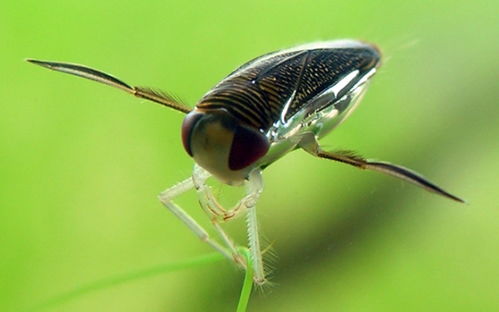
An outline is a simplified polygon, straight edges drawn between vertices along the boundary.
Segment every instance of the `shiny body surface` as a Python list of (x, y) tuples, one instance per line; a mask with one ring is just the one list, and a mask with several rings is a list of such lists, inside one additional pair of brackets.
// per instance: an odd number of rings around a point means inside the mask
[[(385, 162), (366, 159), (350, 151), (324, 151), (318, 141), (348, 117), (358, 103), (369, 81), (381, 63), (380, 51), (374, 45), (354, 40), (338, 40), (313, 43), (266, 54), (246, 63), (231, 73), (204, 96), (193, 110), (165, 93), (145, 88), (131, 86), (108, 74), (82, 65), (32, 60), (28, 61), (50, 69), (71, 74), (103, 83), (115, 87), (138, 97), (147, 99), (187, 114), (182, 125), (182, 140), (185, 150), (195, 161), (192, 176), (163, 191), (158, 197), (161, 202), (201, 240), (246, 270), (251, 265), (256, 283), (265, 284), (267, 273), (263, 263), (256, 209), (256, 204), (263, 189), (262, 170), (289, 152), (300, 148), (315, 157), (337, 161), (362, 169), (372, 170), (403, 179), (427, 190), (458, 202), (465, 202), (432, 183), (422, 176), (404, 167)], [(183, 209), (172, 201), (175, 197), (195, 188), (202, 209), (206, 212), (221, 243), (211, 237), (206, 230)], [(246, 194), (232, 209), (226, 209), (218, 203), (207, 181), (212, 175), (225, 184), (246, 186)], [(241, 255), (238, 247), (220, 225), (242, 214), (247, 213), (248, 246), (251, 256), (250, 264)]]
[(250, 61), (238, 68), (219, 83), (203, 97), (196, 106), (195, 111), (208, 113), (223, 110), (227, 112), (241, 123), (256, 129), (266, 136), (270, 144), (268, 152), (254, 164), (237, 172), (225, 170), (202, 164), (202, 159), (195, 160), (225, 183), (233, 185), (240, 185), (254, 167), (264, 168), (298, 146), (303, 134), (312, 133), (318, 138), (323, 137), (339, 124), (351, 113), (366, 87), (367, 83), (381, 63), (381, 57), (378, 49), (370, 44), (352, 40), (338, 40), (308, 44), (267, 54)]

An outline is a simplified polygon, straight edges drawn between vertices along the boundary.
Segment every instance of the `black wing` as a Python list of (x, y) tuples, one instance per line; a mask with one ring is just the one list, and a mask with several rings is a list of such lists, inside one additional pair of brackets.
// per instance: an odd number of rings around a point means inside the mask
[[(334, 85), (344, 77), (353, 71), (358, 70), (360, 75), (349, 83), (353, 85), (367, 72), (378, 65), (380, 60), (379, 52), (371, 46), (366, 44), (361, 45), (357, 41), (353, 46), (327, 47), (328, 41), (315, 46), (300, 47), (267, 54), (250, 61), (229, 75), (204, 96), (197, 106), (199, 108), (223, 108), (227, 110), (240, 120), (265, 131), (283, 116), (287, 119), (309, 104), (312, 99)], [(349, 91), (347, 85), (343, 92)], [(337, 98), (341, 98), (342, 94), (338, 94)]]

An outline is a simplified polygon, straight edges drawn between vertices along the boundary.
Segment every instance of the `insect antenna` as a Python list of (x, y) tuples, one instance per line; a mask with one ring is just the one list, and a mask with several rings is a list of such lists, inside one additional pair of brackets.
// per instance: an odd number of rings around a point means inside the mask
[(28, 62), (53, 70), (74, 75), (99, 82), (122, 90), (137, 97), (146, 99), (174, 109), (184, 113), (189, 113), (192, 109), (179, 100), (164, 92), (150, 89), (151, 88), (131, 86), (127, 84), (119, 79), (98, 70), (90, 68), (86, 66), (76, 64), (56, 62), (44, 61), (30, 59), (26, 59)]

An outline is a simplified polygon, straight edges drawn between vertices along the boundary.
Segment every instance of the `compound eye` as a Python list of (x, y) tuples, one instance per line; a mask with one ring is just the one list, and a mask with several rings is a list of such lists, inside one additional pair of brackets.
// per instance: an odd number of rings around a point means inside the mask
[(267, 153), (270, 144), (266, 136), (261, 133), (257, 130), (255, 130), (242, 126), (238, 126), (235, 130), (234, 138), (233, 139), (229, 156), (229, 169), (234, 170), (240, 170), (252, 164)]
[(192, 111), (184, 118), (181, 129), (182, 135), (182, 140), (184, 148), (188, 154), (192, 157), (193, 156), (191, 148), (191, 142), (193, 130), (198, 122), (204, 115), (205, 114), (193, 111)]

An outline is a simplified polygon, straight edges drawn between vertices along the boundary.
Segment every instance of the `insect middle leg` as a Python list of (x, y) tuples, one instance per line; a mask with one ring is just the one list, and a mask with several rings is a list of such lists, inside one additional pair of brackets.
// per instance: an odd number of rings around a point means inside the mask
[[(196, 165), (193, 176), (194, 184), (198, 192), (200, 202), (202, 207), (208, 214), (213, 213), (218, 209), (225, 212), (237, 211), (235, 215), (243, 211), (247, 211), (247, 224), (249, 247), (253, 267), (255, 284), (263, 284), (265, 281), (265, 274), (264, 270), (260, 243), (256, 210), (256, 204), (263, 189), (263, 183), (260, 171), (256, 169), (250, 172), (246, 183), (247, 195), (237, 203), (233, 209), (227, 211), (217, 202), (211, 191), (210, 187), (206, 184), (206, 180), (210, 175), (206, 170)], [(232, 251), (235, 258), (236, 262), (243, 261), (233, 242), (225, 232), (216, 218), (211, 220), (215, 228), (219, 233), (222, 238)], [(228, 220), (224, 218), (224, 221)]]
[[(229, 251), (209, 236), (208, 232), (183, 209), (172, 201), (176, 197), (185, 192), (193, 188), (194, 186), (193, 178), (189, 178), (160, 193), (158, 197), (161, 202), (190, 229), (191, 229), (200, 240), (205, 242), (230, 260), (235, 260), (233, 248)], [(246, 266), (244, 262), (237, 262), (244, 267)]]
[(265, 277), (265, 273), (263, 265), (262, 255), (260, 242), (256, 210), (256, 203), (263, 189), (263, 182), (260, 170), (256, 169), (250, 172), (246, 185), (247, 187), (247, 195), (243, 200), (248, 212), (247, 217), (247, 225), (250, 254), (251, 254), (254, 273), (254, 281), (258, 284), (264, 284), (266, 280)]

